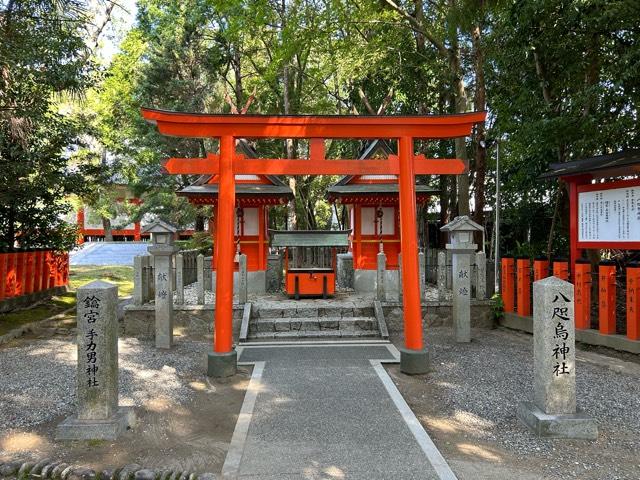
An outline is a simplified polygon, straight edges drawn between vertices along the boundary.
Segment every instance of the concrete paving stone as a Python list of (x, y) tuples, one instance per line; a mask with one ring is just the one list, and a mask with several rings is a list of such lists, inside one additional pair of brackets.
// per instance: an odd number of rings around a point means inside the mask
[(291, 318), (290, 321), (290, 326), (291, 330), (293, 330), (297, 331), (301, 330), (302, 324), (302, 320), (298, 318)]
[(244, 349), (242, 353), (239, 361), (246, 362), (264, 361), (277, 362), (279, 368), (290, 366), (295, 369), (296, 362), (307, 362), (318, 365), (318, 360), (335, 360), (339, 361), (344, 360), (351, 360), (348, 364), (340, 363), (344, 366), (353, 365), (355, 360), (359, 360), (361, 364), (354, 364), (357, 366), (362, 365), (369, 366), (369, 358), (389, 360), (394, 360), (394, 357), (385, 345), (378, 345), (362, 347), (358, 346), (346, 346), (338, 347), (326, 346), (309, 348), (301, 345), (300, 347), (292, 347), (279, 349), (264, 347), (253, 347)]
[(310, 330), (301, 330), (301, 337), (312, 338), (340, 338), (339, 330), (335, 329), (326, 329), (324, 330), (316, 330), (318, 331)]
[(249, 338), (256, 339), (271, 339), (275, 338), (275, 332), (260, 332), (256, 333), (249, 334)]
[(342, 308), (339, 306), (326, 306), (319, 309), (318, 316), (323, 317), (341, 317)]
[(353, 317), (354, 315), (354, 311), (355, 307), (346, 307), (348, 308), (342, 307), (341, 310), (341, 317), (345, 318), (346, 317)]
[(287, 318), (283, 318), (281, 319), (277, 319), (273, 321), (274, 330), (277, 332), (285, 332), (290, 331), (291, 327), (290, 320)]
[(298, 338), (300, 335), (300, 331), (295, 330), (293, 331), (276, 331), (274, 335), (275, 340), (276, 339), (287, 338)]
[(376, 328), (377, 328), (377, 322), (374, 318), (368, 317), (357, 317), (355, 318), (356, 326), (359, 328), (365, 330), (370, 330)]

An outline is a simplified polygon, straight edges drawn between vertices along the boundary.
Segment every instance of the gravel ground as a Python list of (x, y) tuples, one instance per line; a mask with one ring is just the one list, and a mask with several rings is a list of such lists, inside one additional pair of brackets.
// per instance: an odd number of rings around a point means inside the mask
[[(34, 339), (27, 342), (20, 342), (19, 346), (0, 348), (0, 436), (8, 431), (41, 424), (58, 416), (73, 413), (75, 404), (75, 378), (77, 351), (74, 343), (75, 337), (69, 336), (43, 340)], [(206, 343), (178, 340), (172, 351), (157, 351), (151, 341), (142, 341), (131, 337), (119, 340), (120, 366), (120, 404), (140, 406), (147, 401), (162, 397), (169, 398), (174, 404), (183, 404), (189, 401), (194, 390), (187, 388), (195, 373), (201, 370), (202, 359), (208, 347)]]
[[(413, 385), (401, 376), (395, 376), (400, 389), (427, 429), (449, 445), (459, 438), (505, 450), (516, 458), (531, 460), (550, 478), (565, 478), (640, 479), (640, 473), (640, 376), (640, 366), (589, 352), (578, 351), (577, 372), (577, 406), (597, 421), (599, 429), (599, 437), (596, 441), (554, 440), (537, 438), (516, 419), (516, 408), (520, 401), (533, 401), (532, 336), (501, 330), (474, 330), (474, 340), (469, 344), (455, 344), (450, 327), (429, 328), (427, 339), (432, 348), (432, 371), (426, 376), (413, 379), (420, 385)], [(596, 362), (608, 362), (606, 367)]]

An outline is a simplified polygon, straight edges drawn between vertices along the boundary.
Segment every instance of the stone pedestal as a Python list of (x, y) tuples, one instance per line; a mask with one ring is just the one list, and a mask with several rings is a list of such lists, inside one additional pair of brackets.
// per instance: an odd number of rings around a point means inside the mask
[(143, 305), (143, 256), (134, 256), (134, 286), (132, 298), (132, 303), (135, 305)]
[[(451, 250), (453, 254), (452, 261), (453, 287), (453, 319), (456, 341), (460, 343), (467, 343), (471, 341), (470, 317), (471, 277), (470, 264), (470, 251), (465, 249), (455, 250)], [(451, 246), (447, 244), (447, 249)], [(473, 249), (476, 249), (474, 244)]]
[(207, 355), (207, 376), (214, 378), (222, 378), (235, 375), (237, 371), (237, 352), (233, 349), (231, 352), (221, 353), (212, 352)]
[(425, 287), (426, 283), (425, 272), (425, 256), (424, 252), (420, 252), (418, 256), (419, 264), (419, 279), (420, 297), (421, 301), (425, 301)]
[(593, 439), (597, 437), (597, 426), (595, 422), (576, 410), (575, 351), (574, 286), (555, 277), (549, 277), (534, 283), (533, 291), (534, 295), (534, 402), (526, 402), (519, 405), (517, 414), (519, 419), (539, 435), (548, 437)]
[(411, 375), (424, 374), (428, 372), (429, 366), (429, 351), (425, 348), (421, 350), (413, 350), (405, 348), (399, 348), (400, 354), (400, 368), (401, 372)]
[(172, 257), (177, 249), (172, 245), (156, 245), (148, 247), (148, 250), (154, 258), (155, 294), (155, 338), (156, 348), (169, 349), (173, 346), (173, 320), (174, 316), (173, 307), (173, 295), (171, 289), (171, 273)]
[(135, 420), (132, 409), (118, 407), (118, 328), (117, 315), (118, 299), (117, 286), (101, 281), (96, 281), (77, 289), (77, 348), (78, 352), (76, 388), (77, 406), (77, 414), (67, 419), (56, 428), (56, 440), (115, 440), (123, 431), (132, 426)]
[(239, 255), (238, 288), (238, 295), (239, 303), (243, 304), (247, 302), (248, 294), (247, 268), (247, 256), (244, 254)]
[(386, 256), (383, 252), (377, 253), (377, 261), (376, 284), (376, 299), (379, 301), (386, 301), (385, 279), (386, 263)]

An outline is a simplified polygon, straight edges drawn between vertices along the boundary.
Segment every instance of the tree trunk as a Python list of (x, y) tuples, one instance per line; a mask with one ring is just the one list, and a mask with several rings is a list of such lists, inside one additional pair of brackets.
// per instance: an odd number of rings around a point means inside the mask
[(197, 213), (195, 219), (195, 231), (199, 232), (203, 232), (204, 230), (204, 222), (205, 218), (201, 213)]
[(112, 242), (113, 240), (113, 236), (111, 222), (110, 218), (102, 217), (102, 220), (104, 232), (104, 241), (107, 242)]
[[(474, 212), (474, 221), (479, 224), (484, 226), (485, 189), (486, 169), (486, 160), (487, 156), (486, 147), (486, 133), (484, 121), (476, 125), (475, 146), (475, 171), (474, 194), (475, 211)], [(481, 42), (482, 31), (479, 25), (474, 28), (472, 33), (474, 60), (474, 66), (476, 81), (474, 103), (474, 107), (476, 111), (482, 111), (486, 109), (486, 90), (484, 74), (484, 54)], [(481, 241), (481, 236), (479, 231), (475, 241)]]
[[(450, 72), (453, 77), (454, 90), (455, 96), (455, 113), (465, 113), (467, 110), (467, 97), (465, 85), (460, 66), (460, 52), (456, 30), (454, 33), (455, 37), (452, 41), (449, 51), (449, 62)], [(467, 172), (457, 176), (457, 205), (458, 215), (469, 215), (469, 177)], [(464, 137), (455, 138), (455, 147), (456, 157), (462, 160), (468, 169), (469, 163), (466, 146), (466, 141)]]

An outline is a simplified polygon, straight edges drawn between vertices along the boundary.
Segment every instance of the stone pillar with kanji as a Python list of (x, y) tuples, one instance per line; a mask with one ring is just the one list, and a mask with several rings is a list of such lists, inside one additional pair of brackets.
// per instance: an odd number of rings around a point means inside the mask
[(118, 297), (118, 286), (102, 281), (96, 281), (77, 289), (77, 364), (76, 385), (77, 413), (57, 426), (56, 440), (114, 440), (134, 424), (135, 418), (132, 409), (118, 406), (118, 323), (117, 319)]
[(576, 359), (575, 338), (574, 285), (556, 277), (549, 277), (534, 283), (533, 290), (534, 339), (533, 378), (534, 393), (533, 402), (524, 402), (519, 405), (517, 412), (518, 418), (538, 435), (543, 437), (564, 438), (593, 439), (597, 438), (597, 427), (596, 422), (578, 410), (576, 406)]

